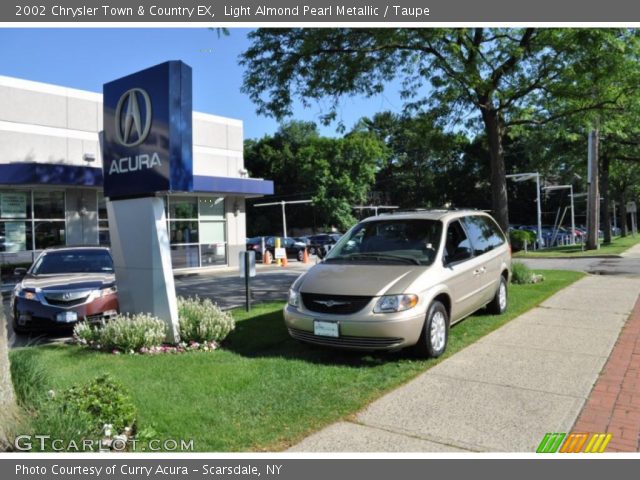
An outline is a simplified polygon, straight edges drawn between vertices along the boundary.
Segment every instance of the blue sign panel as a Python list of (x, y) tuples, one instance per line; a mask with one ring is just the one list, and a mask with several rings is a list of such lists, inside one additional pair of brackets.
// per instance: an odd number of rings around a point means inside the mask
[(160, 191), (193, 191), (192, 144), (192, 78), (191, 67), (179, 61), (169, 61), (105, 84), (103, 88), (104, 117), (103, 158), (104, 194), (111, 199), (151, 196)]

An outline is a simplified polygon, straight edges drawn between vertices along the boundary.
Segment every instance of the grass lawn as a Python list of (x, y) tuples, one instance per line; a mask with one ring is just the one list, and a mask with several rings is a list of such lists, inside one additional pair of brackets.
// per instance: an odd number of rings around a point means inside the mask
[(552, 248), (528, 252), (520, 251), (514, 254), (514, 258), (558, 257), (576, 257), (596, 255), (617, 255), (640, 243), (640, 236), (634, 236), (629, 235), (625, 237), (613, 237), (611, 244), (605, 244), (601, 243), (599, 250), (582, 250), (582, 245), (572, 245), (553, 247)]
[[(339, 351), (304, 345), (290, 339), (283, 323), (281, 302), (256, 306), (249, 314), (236, 310), (237, 326), (222, 349), (212, 353), (200, 352), (162, 356), (115, 355), (90, 351), (74, 346), (30, 347), (11, 351), (12, 363), (30, 357), (46, 368), (51, 388), (58, 389), (89, 380), (100, 374), (109, 373), (129, 389), (139, 412), (138, 423), (140, 428), (152, 426), (160, 439), (193, 439), (195, 449), (201, 451), (275, 451), (284, 449), (316, 430), (353, 414), (386, 392), (404, 383), (437, 363), (414, 358), (409, 353), (369, 354)], [(476, 314), (452, 328), (446, 358), (527, 310), (537, 305), (552, 294), (584, 276), (579, 272), (545, 271), (545, 282), (526, 286), (512, 285), (510, 289), (510, 306), (506, 315), (498, 316)]]

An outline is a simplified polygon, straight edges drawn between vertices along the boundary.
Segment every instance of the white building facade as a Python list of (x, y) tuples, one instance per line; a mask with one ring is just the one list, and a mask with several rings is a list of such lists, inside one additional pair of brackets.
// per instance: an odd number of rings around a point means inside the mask
[[(101, 135), (103, 118), (101, 94), (13, 78), (0, 76), (0, 264), (13, 264), (31, 261), (40, 250), (51, 246), (109, 244), (108, 221), (102, 187)], [(240, 120), (193, 112), (193, 158), (194, 192), (187, 194), (158, 194), (164, 199), (170, 239), (173, 270), (238, 265), (238, 252), (245, 249), (246, 232), (245, 198), (273, 194), (273, 183), (267, 180), (247, 178), (243, 157), (243, 124)]]

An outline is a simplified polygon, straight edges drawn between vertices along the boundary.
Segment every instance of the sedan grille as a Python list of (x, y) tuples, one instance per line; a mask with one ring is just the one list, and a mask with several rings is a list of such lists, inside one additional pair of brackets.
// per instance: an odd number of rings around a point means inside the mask
[(350, 314), (358, 312), (364, 308), (369, 303), (373, 297), (367, 296), (354, 296), (332, 295), (306, 293), (302, 292), (301, 295), (304, 305), (308, 310), (319, 313), (340, 314)]
[(91, 293), (91, 290), (77, 290), (75, 291), (47, 291), (43, 292), (47, 303), (55, 306), (70, 307), (84, 304)]
[(405, 339), (398, 337), (363, 337), (355, 336), (327, 337), (314, 335), (314, 333), (297, 329), (289, 328), (289, 334), (294, 338), (298, 340), (325, 346), (360, 349), (388, 349), (400, 345)]

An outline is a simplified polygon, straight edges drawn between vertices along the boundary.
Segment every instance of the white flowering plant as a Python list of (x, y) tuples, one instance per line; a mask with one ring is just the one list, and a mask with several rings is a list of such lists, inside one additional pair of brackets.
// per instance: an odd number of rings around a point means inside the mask
[(219, 306), (208, 299), (202, 299), (197, 296), (193, 297), (178, 297), (178, 309), (181, 339), (192, 344), (205, 344), (213, 342), (218, 343), (222, 342), (235, 328), (235, 321), (232, 315), (228, 312), (221, 310)]

